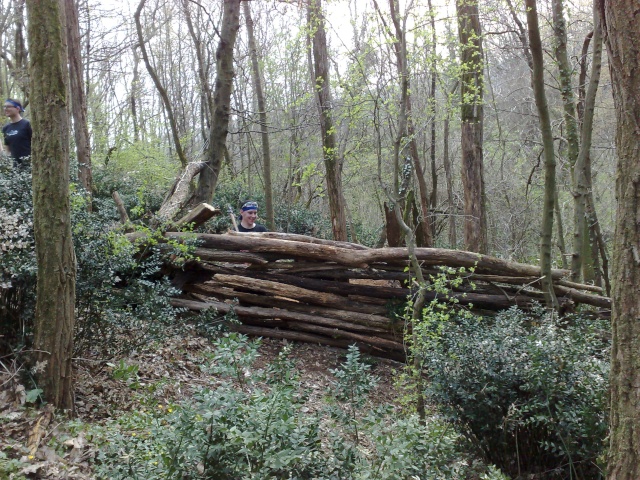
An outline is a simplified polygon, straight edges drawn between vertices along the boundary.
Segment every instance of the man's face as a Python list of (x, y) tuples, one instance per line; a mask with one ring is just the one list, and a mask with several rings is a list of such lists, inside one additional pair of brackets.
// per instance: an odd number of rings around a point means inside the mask
[(16, 107), (10, 104), (4, 104), (4, 109), (5, 115), (9, 117), (19, 113), (19, 109)]
[(257, 210), (249, 210), (242, 212), (242, 216), (246, 223), (250, 224), (250, 225), (254, 224), (257, 218)]

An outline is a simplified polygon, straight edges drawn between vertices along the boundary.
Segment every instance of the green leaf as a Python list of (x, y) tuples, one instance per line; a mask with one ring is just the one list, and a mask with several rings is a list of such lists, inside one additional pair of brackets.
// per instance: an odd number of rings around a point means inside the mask
[(36, 401), (43, 391), (42, 389), (38, 388), (34, 389), (33, 389), (26, 392), (26, 397), (25, 401), (28, 403), (33, 403)]

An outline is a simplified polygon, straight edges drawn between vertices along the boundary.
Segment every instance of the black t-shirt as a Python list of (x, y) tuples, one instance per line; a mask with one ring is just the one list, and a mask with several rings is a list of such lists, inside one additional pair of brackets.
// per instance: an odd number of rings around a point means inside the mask
[(8, 146), (12, 156), (16, 160), (23, 158), (31, 155), (31, 147), (32, 129), (29, 121), (23, 118), (19, 121), (14, 123), (9, 123), (2, 127), (2, 131), (4, 138), (4, 144)]
[(259, 224), (254, 224), (254, 227), (250, 229), (246, 228), (240, 223), (238, 223), (238, 231), (241, 232), (268, 232), (267, 228), (263, 225)]

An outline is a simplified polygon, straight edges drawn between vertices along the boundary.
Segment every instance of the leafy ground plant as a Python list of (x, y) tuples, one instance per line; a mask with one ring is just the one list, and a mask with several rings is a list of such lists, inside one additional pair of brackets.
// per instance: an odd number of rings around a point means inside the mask
[[(225, 479), (404, 479), (416, 475), (422, 479), (444, 479), (467, 478), (468, 470), (457, 447), (458, 436), (452, 428), (436, 418), (423, 426), (415, 416), (404, 417), (390, 406), (373, 409), (368, 396), (373, 380), (368, 368), (364, 366), (355, 347), (349, 350), (345, 364), (334, 371), (334, 383), (323, 407), (311, 406), (308, 401), (310, 392), (301, 382), (288, 348), (283, 349), (275, 360), (261, 369), (256, 366), (259, 343), (236, 333), (226, 333), (217, 341), (203, 369), (222, 378), (217, 388), (200, 390), (191, 400), (125, 415), (110, 424), (101, 434), (104, 441), (97, 459), (96, 470), (100, 479), (171, 479), (194, 478)], [(327, 415), (328, 410), (337, 408), (345, 415)]]
[(608, 352), (607, 327), (596, 320), (578, 317), (560, 319), (542, 310), (528, 313), (512, 308), (491, 319), (474, 316), (457, 317), (441, 325), (437, 342), (431, 342), (424, 355), (430, 378), (427, 393), (443, 414), (460, 429), (481, 452), (485, 459), (515, 477), (530, 473), (543, 478), (593, 479), (602, 476), (600, 462), (603, 457), (607, 425), (606, 402), (608, 386)]

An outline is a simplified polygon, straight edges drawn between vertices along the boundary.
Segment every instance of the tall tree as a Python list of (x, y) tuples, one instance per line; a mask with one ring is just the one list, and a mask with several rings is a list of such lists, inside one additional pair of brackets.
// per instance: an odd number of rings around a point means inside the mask
[(416, 227), (420, 229), (421, 242), (417, 246), (429, 247), (433, 245), (432, 231), (429, 219), (428, 193), (424, 170), (419, 156), (412, 110), (412, 102), (405, 30), (399, 20), (399, 4), (394, 0), (389, 0), (391, 17), (394, 28), (395, 36), (394, 47), (398, 72), (400, 79), (401, 103), (398, 133), (394, 147), (395, 162), (400, 162), (397, 156), (402, 144), (408, 141), (409, 149), (418, 186), (419, 200), (421, 213)]
[(260, 70), (257, 47), (254, 34), (254, 23), (251, 14), (249, 2), (244, 2), (243, 5), (247, 31), (249, 48), (249, 52), (251, 59), (252, 82), (258, 107), (262, 147), (263, 171), (265, 203), (266, 218), (266, 222), (269, 229), (274, 230), (275, 226), (273, 205), (271, 165), (271, 158), (269, 141), (268, 122), (266, 110), (266, 103), (263, 88), (262, 76)]
[(206, 155), (206, 166), (200, 174), (195, 197), (195, 202), (210, 202), (217, 184), (225, 153), (230, 114), (230, 105), (234, 74), (233, 63), (233, 55), (236, 38), (239, 29), (240, 9), (240, 0), (228, 0), (224, 2), (222, 24), (220, 31), (220, 41), (216, 52), (217, 68), (214, 95), (214, 109), (211, 113), (211, 125), (208, 149)]
[(91, 157), (87, 116), (87, 108), (83, 77), (83, 73), (78, 12), (77, 0), (64, 0), (64, 5), (66, 17), (67, 44), (69, 63), (69, 71), (71, 100), (71, 107), (73, 119), (73, 128), (76, 147), (78, 166), (78, 178), (85, 189), (91, 196), (92, 190), (92, 178)]
[(27, 0), (28, 30), (30, 61), (33, 137), (32, 159), (33, 171), (34, 231), (38, 273), (35, 324), (35, 347), (37, 360), (44, 367), (38, 377), (39, 385), (43, 388), (45, 397), (58, 408), (73, 409), (73, 387), (72, 364), (75, 297), (76, 265), (71, 233), (69, 187), (69, 136), (67, 52), (64, 41), (63, 5), (59, 0)]
[(483, 70), (484, 66), (481, 27), (477, 0), (456, 0), (459, 36), (461, 51), (461, 126), (462, 178), (464, 193), (464, 237), (465, 249), (476, 252), (487, 253), (487, 240), (483, 154), (483, 95), (484, 87)]
[(151, 62), (142, 28), (141, 18), (141, 14), (147, 0), (140, 0), (134, 16), (139, 47), (142, 54), (143, 61), (150, 76), (162, 100), (163, 105), (169, 121), (170, 130), (176, 152), (183, 168), (187, 165), (188, 161), (181, 142), (179, 130), (171, 101), (168, 94)]
[[(584, 180), (586, 229), (588, 226), (590, 243), (586, 239), (583, 243), (586, 258), (590, 258), (593, 266), (595, 284), (605, 288), (607, 295), (611, 295), (606, 247), (603, 240), (595, 204), (593, 192), (593, 178), (591, 168), (591, 152), (593, 128), (596, 100), (602, 65), (602, 23), (600, 17), (600, 9), (599, 0), (593, 0), (593, 15), (594, 31), (588, 36), (589, 40), (584, 42), (579, 85), (580, 99), (578, 106), (578, 115), (581, 128), (581, 146), (576, 167), (584, 171), (580, 179)], [(586, 52), (588, 43), (592, 43), (592, 66), (588, 86), (586, 86)], [(588, 276), (584, 274), (585, 281)]]
[(612, 267), (612, 329), (610, 419), (610, 443), (607, 479), (612, 480), (630, 480), (640, 478), (640, 403), (638, 399), (638, 386), (640, 382), (640, 296), (637, 291), (640, 280), (640, 98), (640, 28), (637, 0), (601, 0), (603, 31), (608, 53), (617, 123), (616, 142), (618, 160), (617, 165), (616, 186), (617, 208)]
[(571, 259), (572, 280), (580, 281), (583, 262), (583, 244), (585, 240), (585, 186), (583, 165), (578, 162), (580, 146), (577, 115), (572, 80), (572, 68), (569, 62), (567, 50), (567, 36), (563, 0), (552, 0), (553, 26), (555, 38), (555, 46), (554, 50), (559, 72), (560, 93), (563, 101), (565, 133), (567, 148), (567, 158), (572, 171), (572, 185), (574, 200), (574, 212), (573, 249)]
[(527, 10), (527, 18), (529, 41), (533, 69), (532, 76), (532, 83), (536, 105), (538, 109), (541, 133), (543, 142), (545, 166), (545, 186), (540, 248), (540, 256), (543, 291), (548, 308), (557, 308), (558, 304), (553, 288), (551, 273), (551, 258), (553, 223), (556, 183), (556, 163), (550, 117), (545, 90), (544, 75), (543, 52), (539, 26), (536, 0), (525, 0), (525, 6)]
[(308, 10), (308, 16), (312, 38), (313, 68), (312, 74), (320, 116), (320, 126), (322, 139), (323, 155), (326, 173), (327, 191), (334, 239), (340, 241), (347, 241), (347, 235), (344, 193), (343, 195), (342, 176), (343, 160), (338, 151), (333, 114), (333, 102), (330, 85), (329, 66), (324, 16), (321, 0), (310, 0)]

